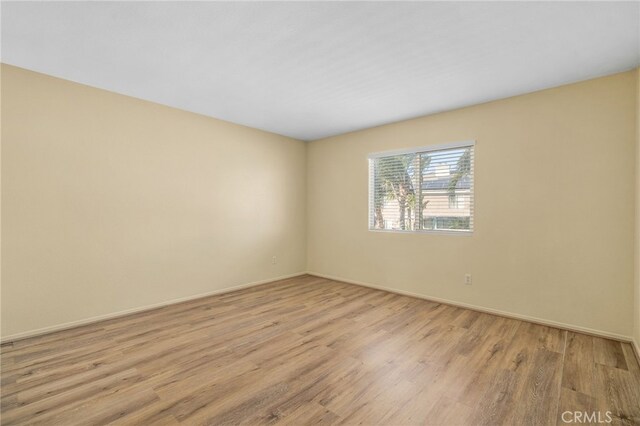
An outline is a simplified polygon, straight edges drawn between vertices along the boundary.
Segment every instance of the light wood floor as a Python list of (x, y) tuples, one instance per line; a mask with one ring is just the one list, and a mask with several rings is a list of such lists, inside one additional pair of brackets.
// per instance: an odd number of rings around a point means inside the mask
[(607, 410), (612, 412), (613, 424), (640, 424), (640, 370), (629, 344), (589, 336), (314, 277), (304, 276), (227, 294), (205, 298), (2, 346), (2, 423), (61, 425), (88, 424), (311, 424), (466, 424), (543, 425), (562, 424), (562, 411), (601, 411), (602, 421)]

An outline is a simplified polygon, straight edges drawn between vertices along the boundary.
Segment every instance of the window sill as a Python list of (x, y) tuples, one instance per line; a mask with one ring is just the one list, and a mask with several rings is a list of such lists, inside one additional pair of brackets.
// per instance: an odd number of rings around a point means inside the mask
[(426, 234), (445, 235), (468, 236), (473, 236), (473, 230), (398, 230), (376, 229), (367, 229), (371, 232), (382, 233), (388, 233), (411, 234)]

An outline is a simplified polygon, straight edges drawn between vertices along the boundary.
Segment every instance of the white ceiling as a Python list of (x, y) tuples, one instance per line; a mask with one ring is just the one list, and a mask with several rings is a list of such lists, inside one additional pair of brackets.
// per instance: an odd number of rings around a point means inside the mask
[(640, 65), (640, 2), (519, 3), (493, 2), (451, 3), (383, 2), (225, 3), (197, 2), (2, 2), (2, 62), (89, 85), (301, 139), (310, 140), (627, 70)]

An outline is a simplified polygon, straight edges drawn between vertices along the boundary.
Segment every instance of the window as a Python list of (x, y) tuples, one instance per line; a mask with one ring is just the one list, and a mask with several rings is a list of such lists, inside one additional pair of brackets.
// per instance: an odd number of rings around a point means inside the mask
[(369, 178), (370, 182), (369, 199), (369, 230), (417, 231), (446, 231), (469, 232), (473, 230), (473, 202), (474, 142), (464, 142), (439, 146), (412, 149), (395, 152), (374, 154), (369, 156)]

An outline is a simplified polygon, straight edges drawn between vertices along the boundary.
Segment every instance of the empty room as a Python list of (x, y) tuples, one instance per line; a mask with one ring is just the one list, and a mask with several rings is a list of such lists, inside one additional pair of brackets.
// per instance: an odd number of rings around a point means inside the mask
[(342, 2), (1, 1), (0, 125), (1, 137), (0, 425), (448, 425), (640, 425), (640, 2)]

